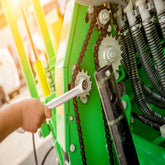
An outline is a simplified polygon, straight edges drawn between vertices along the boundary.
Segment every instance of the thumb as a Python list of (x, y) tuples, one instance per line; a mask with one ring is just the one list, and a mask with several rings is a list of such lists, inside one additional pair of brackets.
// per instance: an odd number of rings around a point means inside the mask
[(50, 118), (51, 116), (51, 111), (46, 105), (42, 105), (44, 106), (44, 110), (45, 116), (46, 118)]

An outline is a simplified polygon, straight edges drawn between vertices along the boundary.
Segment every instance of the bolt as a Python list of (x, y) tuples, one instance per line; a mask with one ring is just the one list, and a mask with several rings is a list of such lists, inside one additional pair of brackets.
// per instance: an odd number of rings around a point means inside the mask
[(83, 104), (87, 104), (88, 100), (88, 98), (87, 97), (83, 97), (81, 100), (81, 101)]
[(101, 10), (99, 14), (99, 22), (103, 25), (107, 24), (107, 22), (108, 22), (110, 18), (109, 11), (106, 9), (102, 10)]
[(123, 108), (126, 109), (127, 108), (127, 104), (126, 101), (122, 100)]
[(110, 71), (108, 69), (105, 73), (105, 74), (108, 78), (110, 75)]
[(54, 81), (51, 79), (52, 78), (48, 79), (49, 83), (52, 83)]
[(102, 17), (104, 20), (108, 20), (109, 16), (109, 12), (108, 14), (105, 10), (105, 12), (103, 12)]
[(70, 115), (69, 118), (70, 121), (74, 121), (72, 120), (74, 119), (72, 115)]
[(110, 56), (113, 60), (115, 58), (116, 54), (113, 48), (109, 53)]
[(107, 62), (111, 62), (110, 63), (114, 61), (116, 57), (116, 53), (114, 48), (110, 47), (109, 47), (105, 49), (104, 54), (104, 58)]
[(90, 5), (88, 8), (89, 15), (90, 13), (91, 15), (94, 11), (94, 7)]
[(54, 91), (55, 90), (54, 87), (51, 87), (51, 91)]
[(82, 84), (82, 86), (84, 90), (88, 88), (88, 83), (85, 79)]
[(70, 151), (72, 152), (76, 151), (74, 150), (76, 149), (74, 144), (71, 144), (70, 147)]
[(47, 77), (50, 77), (51, 76), (50, 72), (48, 72), (46, 73)]

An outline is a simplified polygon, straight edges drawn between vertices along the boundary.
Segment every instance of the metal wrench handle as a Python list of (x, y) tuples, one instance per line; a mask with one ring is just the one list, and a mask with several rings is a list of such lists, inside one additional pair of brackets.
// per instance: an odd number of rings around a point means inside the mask
[(85, 93), (89, 91), (90, 90), (89, 88), (85, 88), (84, 90), (83, 85), (83, 83), (87, 80), (83, 78), (82, 80), (81, 78), (79, 85), (69, 91), (58, 97), (53, 99), (49, 102), (45, 105), (47, 105), (49, 109), (53, 109), (64, 103), (73, 98), (83, 93)]

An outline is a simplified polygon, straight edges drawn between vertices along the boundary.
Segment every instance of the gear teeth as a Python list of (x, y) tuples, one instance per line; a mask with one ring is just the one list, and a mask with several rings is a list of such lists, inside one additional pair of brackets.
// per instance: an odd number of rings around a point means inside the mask
[[(84, 71), (84, 69), (80, 69), (82, 70), (78, 72), (75, 82), (75, 86), (77, 86), (79, 82), (79, 80), (83, 77), (87, 79), (90, 86), (91, 86), (92, 82), (90, 80), (91, 76), (89, 75), (88, 77), (88, 71)], [(82, 103), (83, 98), (87, 98), (88, 95), (89, 97), (89, 93), (85, 93), (78, 96), (78, 97)]]
[(121, 44), (120, 46), (119, 41), (114, 38), (110, 35), (111, 36), (106, 35), (105, 39), (104, 37), (99, 47), (98, 57), (99, 61), (99, 63), (100, 67), (104, 67), (102, 66), (109, 64), (107, 63), (111, 63), (109, 62), (108, 62), (104, 59), (103, 54), (105, 50), (107, 47), (111, 47), (116, 49), (116, 52), (117, 56), (115, 60), (111, 62), (114, 70), (115, 73), (119, 65), (121, 65), (121, 64), (120, 60), (122, 59), (121, 55), (122, 53), (121, 48)]

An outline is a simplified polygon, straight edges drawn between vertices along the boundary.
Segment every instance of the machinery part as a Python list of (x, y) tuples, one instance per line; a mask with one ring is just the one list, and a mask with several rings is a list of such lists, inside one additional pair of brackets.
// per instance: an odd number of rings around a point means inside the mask
[(49, 154), (55, 147), (53, 146), (51, 146), (45, 155), (41, 163), (41, 165), (44, 165), (47, 158)]
[(159, 132), (160, 130), (160, 125), (146, 118), (145, 117), (135, 113), (135, 112), (132, 111), (131, 113), (133, 117), (139, 120), (145, 124), (153, 128), (158, 130)]
[[(86, 50), (88, 43), (89, 40), (92, 33), (92, 29), (93, 29), (95, 25), (97, 20), (96, 19), (98, 15), (98, 14), (102, 9), (106, 9), (105, 8), (104, 6), (94, 7), (94, 11), (90, 18), (91, 18), (91, 23), (88, 30), (85, 41), (84, 42), (81, 50), (80, 55), (76, 64), (74, 68), (70, 85), (71, 85), (71, 88), (74, 88), (75, 84), (76, 77), (80, 69), (80, 65), (84, 56), (84, 54)], [(86, 163), (85, 151), (83, 143), (82, 133), (81, 128), (79, 115), (78, 110), (77, 101), (75, 97), (73, 100), (73, 102), (74, 108), (76, 120), (77, 127), (79, 139), (81, 152), (83, 164), (85, 165)], [(114, 164), (113, 156), (112, 151), (112, 143), (110, 139), (109, 129), (108, 129), (107, 125), (107, 121), (105, 119), (105, 115), (103, 111), (102, 109), (104, 122), (106, 135), (107, 140), (108, 148), (110, 159), (111, 164)], [(100, 38), (104, 38), (103, 37), (107, 32), (109, 22), (101, 28), (102, 30), (101, 35), (98, 37), (103, 36)], [(95, 62), (95, 67), (98, 67), (98, 63)], [(95, 51), (94, 56), (95, 56), (95, 53), (98, 54), (98, 49)], [(98, 57), (95, 58), (97, 58), (96, 60), (98, 61)]]
[(125, 64), (129, 77), (131, 81), (131, 84), (135, 98), (136, 101), (140, 110), (143, 114), (149, 118), (154, 121), (161, 122), (162, 124), (165, 123), (165, 117), (164, 117), (152, 110), (150, 106), (146, 103), (144, 96), (139, 78), (138, 73), (136, 62), (134, 49), (130, 33), (128, 29), (128, 28), (127, 24), (126, 26), (122, 28), (121, 33), (126, 35), (121, 35), (122, 42), (121, 43), (125, 45), (121, 47), (125, 47), (123, 50), (124, 53), (122, 55), (124, 63), (125, 62), (126, 62)]
[(94, 5), (92, 6), (97, 5), (99, 5), (105, 3), (112, 3), (119, 4), (123, 6), (127, 6), (125, 5), (127, 4), (125, 0), (76, 0), (76, 2), (80, 3), (80, 4), (89, 6), (90, 5)]
[(165, 69), (165, 56), (164, 56), (162, 48), (160, 42), (158, 35), (156, 31), (155, 24), (154, 26), (153, 22), (144, 22), (143, 24), (146, 34), (147, 40), (148, 38), (148, 43), (150, 47), (151, 51), (152, 54), (157, 68), (161, 83), (163, 88), (165, 89), (165, 71), (164, 73)]
[[(78, 85), (80, 80), (83, 78), (87, 81), (87, 84), (90, 89), (91, 89), (91, 84), (92, 82), (90, 80), (90, 76), (88, 76), (87, 72), (88, 71), (84, 72), (83, 68), (81, 71), (80, 70), (76, 77), (75, 84), (76, 87)], [(83, 93), (79, 95), (78, 96), (80, 100), (83, 104), (86, 104), (88, 99), (88, 97), (87, 97), (89, 94), (89, 92), (85, 93)]]
[[(100, 67), (99, 64), (98, 53), (99, 47), (102, 41), (104, 36), (108, 33), (107, 28), (108, 30), (108, 26), (110, 22), (109, 22), (101, 29), (101, 33), (98, 38), (94, 47), (94, 58), (95, 68), (97, 71)], [(114, 161), (112, 149), (112, 141), (111, 141), (109, 132), (108, 125), (105, 115), (103, 108), (102, 107), (102, 111), (104, 123), (105, 128), (106, 138), (108, 146), (108, 149), (109, 157), (111, 165), (115, 164), (114, 163)]]
[(160, 108), (161, 108), (165, 109), (165, 99), (159, 95), (155, 93), (143, 83), (141, 82), (142, 83), (142, 87), (144, 92), (144, 95), (147, 97), (145, 97), (148, 102)]
[(164, 0), (154, 0), (155, 7), (157, 11), (158, 18), (162, 32), (164, 38), (165, 40), (165, 5), (163, 1)]
[[(86, 38), (83, 44), (78, 60), (76, 64), (75, 65), (72, 76), (70, 84), (71, 88), (71, 89), (75, 87), (76, 75), (77, 77), (78, 72), (80, 69), (80, 65), (84, 56), (84, 54), (86, 50), (90, 37), (92, 33), (92, 29), (93, 29), (96, 22), (97, 12), (96, 12), (98, 8), (95, 8), (94, 11), (93, 15), (91, 17), (91, 22), (87, 33)], [(86, 165), (87, 164), (86, 161), (85, 151), (83, 141), (81, 127), (80, 123), (80, 119), (78, 109), (77, 102), (76, 98), (73, 98), (73, 102), (75, 114), (76, 121), (78, 133), (80, 146), (82, 159), (83, 165)]]
[(102, 68), (99, 69), (95, 74), (95, 78), (99, 92), (101, 100), (108, 124), (110, 130), (118, 158), (119, 162), (121, 165), (128, 164), (139, 164), (139, 163), (136, 152), (133, 142), (124, 110), (119, 94), (118, 90), (117, 85), (112, 67), (112, 65), (107, 65)]
[(163, 12), (158, 15), (158, 17), (161, 28), (164, 39), (165, 39), (165, 9)]
[(163, 97), (165, 96), (165, 91), (162, 87), (160, 81), (157, 71), (155, 68), (148, 51), (146, 45), (141, 29), (137, 26), (136, 25), (132, 27), (131, 26), (131, 30), (132, 36), (136, 49), (145, 72), (148, 78), (156, 91)]
[(87, 93), (89, 92), (91, 88), (91, 84), (88, 79), (87, 79), (83, 77), (84, 78), (79, 78), (78, 83), (78, 85), (74, 88), (64, 94), (57, 98), (52, 99), (51, 101), (46, 104), (47, 105), (49, 109), (53, 109), (64, 103), (69, 100), (73, 98), (82, 94)]
[(100, 11), (98, 15), (98, 23), (101, 25), (106, 25), (110, 19), (110, 10), (106, 9), (104, 9)]
[(115, 72), (116, 79), (118, 78), (116, 72), (118, 69), (119, 71), (119, 65), (121, 65), (120, 60), (122, 59), (121, 56), (121, 47), (116, 39), (112, 37), (107, 35), (102, 41), (99, 47), (98, 55), (99, 63), (100, 67), (102, 67), (108, 64), (112, 64), (114, 72)]
[[(102, 41), (104, 36), (108, 33), (107, 28), (108, 30), (108, 26), (110, 22), (108, 22), (105, 26), (104, 24), (104, 28), (101, 29), (101, 33), (98, 38), (98, 40), (97, 40), (95, 45), (94, 46), (94, 59), (95, 67), (96, 71), (100, 68), (98, 56), (99, 47)], [(114, 163), (114, 161), (112, 149), (112, 142), (110, 138), (109, 130), (108, 125), (106, 118), (105, 113), (102, 107), (102, 111), (104, 123), (105, 128), (106, 138), (108, 146), (108, 150), (110, 162), (111, 165), (115, 164)]]
[(144, 1), (140, 2), (142, 1), (138, 0), (136, 4), (138, 6), (141, 17), (142, 17), (143, 25), (145, 32), (148, 43), (152, 54), (154, 59), (160, 80), (161, 83), (163, 88), (165, 89), (165, 57), (163, 53), (163, 49), (162, 49), (158, 34), (157, 33), (154, 23), (151, 21), (151, 17), (149, 11), (145, 8), (144, 4), (145, 5)]

